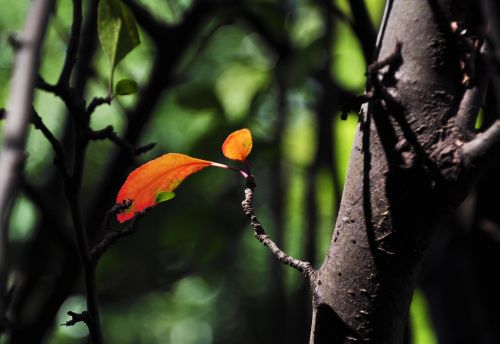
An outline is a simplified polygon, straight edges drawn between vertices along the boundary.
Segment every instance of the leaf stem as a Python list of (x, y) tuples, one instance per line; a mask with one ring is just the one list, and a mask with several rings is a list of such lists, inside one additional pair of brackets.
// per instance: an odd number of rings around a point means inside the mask
[(219, 163), (213, 162), (212, 161), (211, 166), (212, 166), (231, 170), (236, 172), (241, 175), (244, 179), (249, 180), (247, 179), (251, 178), (251, 174), (250, 174), (248, 169), (245, 171), (239, 169), (231, 166)]

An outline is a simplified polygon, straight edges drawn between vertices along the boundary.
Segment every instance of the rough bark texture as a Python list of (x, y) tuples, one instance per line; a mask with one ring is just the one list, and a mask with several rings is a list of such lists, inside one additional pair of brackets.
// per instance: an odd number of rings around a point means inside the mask
[[(452, 33), (451, 22), (457, 20), (471, 25), (466, 15), (475, 13), (465, 3), (455, 4), (451, 1), (394, 0), (388, 1), (385, 19), (380, 32), (377, 58), (380, 62), (393, 54), (398, 42), (402, 43), (401, 62), (385, 67), (375, 77), (379, 86), (378, 95), (363, 108), (352, 151), (348, 174), (338, 218), (327, 257), (312, 281), (314, 310), (311, 343), (346, 343), (359, 342), (382, 343), (399, 343), (403, 341), (409, 308), (419, 265), (434, 228), (448, 209), (462, 200), (477, 172), (464, 156), (463, 142), (472, 136), (472, 128), (463, 128), (461, 116), (474, 117), (477, 113), (477, 107), (469, 107), (466, 114), (459, 111), (462, 100), (471, 92), (463, 86), (463, 73), (460, 68), (461, 51), (459, 39)], [(475, 91), (474, 100), (482, 100), (483, 84), (472, 86)]]

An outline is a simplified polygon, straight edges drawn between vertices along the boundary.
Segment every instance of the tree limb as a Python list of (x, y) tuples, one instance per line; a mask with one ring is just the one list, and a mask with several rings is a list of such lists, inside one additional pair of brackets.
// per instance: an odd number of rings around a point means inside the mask
[(6, 314), (6, 307), (4, 297), (6, 293), (6, 287), (8, 272), (7, 260), (8, 222), (11, 206), (17, 190), (24, 163), (24, 148), (27, 137), (27, 128), (32, 112), (31, 106), (34, 92), (36, 77), (40, 61), (40, 52), (53, 4), (53, 0), (34, 0), (29, 10), (24, 27), (19, 40), (20, 45), (16, 52), (15, 65), (12, 80), (11, 90), (8, 102), (3, 148), (0, 154), (0, 318)]

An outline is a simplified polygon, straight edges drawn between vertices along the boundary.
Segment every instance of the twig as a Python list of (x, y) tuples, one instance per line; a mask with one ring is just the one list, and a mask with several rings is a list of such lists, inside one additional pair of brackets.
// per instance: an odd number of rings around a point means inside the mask
[(70, 36), (66, 53), (66, 57), (64, 63), (63, 68), (61, 73), (57, 84), (60, 86), (69, 87), (69, 83), (73, 69), (76, 63), (80, 39), (80, 35), (82, 23), (82, 0), (73, 0), (73, 19), (72, 23)]
[(55, 95), (62, 97), (60, 88), (58, 85), (54, 85), (49, 83), (40, 75), (38, 75), (37, 78), (36, 83), (36, 87), (42, 90), (47, 92), (52, 93)]
[(114, 127), (110, 125), (98, 131), (89, 131), (87, 136), (89, 140), (103, 140), (108, 139), (119, 147), (129, 152), (133, 155), (139, 155), (144, 153), (152, 149), (157, 144), (151, 143), (137, 148), (133, 147), (130, 143), (118, 136), (114, 131)]
[(89, 324), (91, 321), (91, 319), (87, 311), (83, 311), (82, 313), (76, 313), (68, 310), (67, 314), (72, 318), (63, 324), (60, 325), (63, 326), (68, 326), (66, 327), (72, 326), (80, 322), (84, 322), (90, 328)]
[(109, 105), (113, 99), (111, 96), (106, 96), (108, 97), (94, 97), (87, 108), (86, 112), (87, 116), (90, 116), (95, 111), (97, 107), (104, 104), (108, 104)]
[(402, 43), (398, 41), (395, 47), (394, 52), (382, 60), (378, 60), (370, 64), (367, 69), (367, 74), (370, 75), (376, 73), (388, 65), (391, 69), (393, 68), (398, 69), (402, 62), (402, 57), (401, 53), (402, 47)]
[(256, 185), (253, 177), (248, 177), (245, 192), (245, 197), (242, 203), (242, 207), (245, 214), (249, 217), (251, 226), (254, 230), (256, 239), (267, 247), (281, 263), (288, 265), (304, 274), (308, 279), (316, 272), (309, 262), (305, 262), (294, 258), (282, 251), (270, 237), (266, 233), (263, 227), (258, 220), (255, 214), (252, 206), (254, 191)]
[(56, 156), (55, 155), (54, 163), (59, 170), (64, 180), (68, 181), (69, 177), (69, 173), (66, 160), (64, 151), (60, 142), (47, 127), (46, 127), (38, 113), (33, 109), (33, 113), (32, 122), (35, 128), (41, 131), (44, 136), (49, 142), (51, 144)]
[(27, 128), (32, 111), (31, 106), (34, 92), (36, 77), (40, 60), (40, 52), (53, 4), (53, 0), (34, 0), (29, 10), (23, 30), (19, 40), (20, 45), (16, 52), (15, 65), (12, 80), (11, 90), (8, 102), (5, 129), (4, 143), (0, 155), (0, 318), (4, 317), (6, 313), (5, 295), (8, 270), (7, 262), (8, 222), (12, 202), (16, 194), (25, 159), (24, 150), (27, 137)]
[[(147, 209), (140, 212), (136, 213), (130, 224), (118, 230), (114, 231), (106, 231), (103, 239), (92, 249), (91, 254), (92, 262), (96, 266), (100, 258), (116, 241), (122, 237), (127, 236), (136, 232), (138, 223), (140, 219), (144, 216), (147, 211)], [(121, 211), (129, 207), (131, 203), (130, 202), (127, 204), (119, 204), (115, 206), (112, 210), (108, 211), (107, 218), (111, 214), (116, 214)], [(108, 219), (104, 221), (109, 223)]]
[(387, 57), (379, 61), (375, 61), (368, 66), (366, 74), (368, 79), (367, 84), (367, 88), (365, 94), (359, 95), (355, 97), (342, 107), (341, 116), (341, 120), (346, 120), (349, 112), (355, 111), (359, 113), (360, 106), (363, 104), (376, 99), (382, 99), (387, 100), (389, 95), (386, 89), (382, 86), (382, 82), (378, 79), (380, 70), (388, 66), (390, 67), (384, 77), (394, 78), (395, 71), (399, 68), (403, 61), (401, 52), (402, 50), (402, 43), (397, 41), (394, 51)]

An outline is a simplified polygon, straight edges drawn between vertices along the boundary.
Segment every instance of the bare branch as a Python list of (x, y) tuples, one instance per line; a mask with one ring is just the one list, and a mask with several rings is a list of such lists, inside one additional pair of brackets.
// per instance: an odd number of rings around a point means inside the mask
[(82, 23), (82, 0), (73, 0), (73, 18), (70, 36), (66, 53), (66, 57), (64, 63), (63, 68), (58, 81), (58, 85), (68, 87), (72, 72), (74, 67), (76, 63), (80, 39), (80, 34)]
[(110, 96), (106, 96), (108, 97), (94, 97), (87, 108), (86, 112), (87, 116), (89, 116), (93, 114), (97, 107), (101, 105), (106, 104), (110, 105), (113, 98)]
[(72, 318), (60, 326), (68, 326), (66, 327), (72, 326), (80, 322), (84, 322), (90, 329), (89, 323), (90, 321), (90, 317), (87, 311), (83, 311), (82, 313), (76, 313), (68, 310), (67, 314)]
[(54, 163), (59, 170), (64, 180), (67, 181), (69, 178), (69, 174), (67, 162), (64, 151), (60, 142), (46, 126), (37, 112), (33, 108), (33, 113), (32, 122), (35, 128), (41, 131), (44, 136), (49, 142), (51, 144), (56, 156), (55, 155)]
[[(116, 241), (125, 236), (135, 233), (137, 229), (137, 225), (140, 219), (147, 213), (147, 209), (136, 214), (128, 226), (115, 231), (106, 231), (104, 238), (92, 249), (91, 253), (91, 257), (94, 264), (96, 266), (100, 258)], [(131, 202), (125, 202), (122, 204), (118, 204), (109, 211), (106, 216), (105, 223), (106, 226), (109, 225), (109, 217), (118, 213), (124, 210), (130, 206)]]
[(125, 151), (129, 151), (131, 155), (139, 155), (144, 153), (152, 149), (157, 144), (152, 143), (136, 148), (131, 144), (117, 135), (114, 131), (113, 126), (109, 125), (103, 129), (96, 131), (90, 131), (88, 134), (88, 140), (103, 140), (108, 139), (119, 147), (125, 150)]
[(271, 238), (267, 234), (254, 213), (252, 204), (253, 200), (254, 190), (256, 186), (254, 179), (250, 176), (247, 180), (247, 184), (245, 190), (245, 197), (242, 203), (242, 207), (245, 214), (249, 217), (251, 226), (254, 230), (256, 238), (268, 248), (281, 263), (288, 265), (304, 274), (308, 279), (316, 272), (309, 262), (305, 262), (294, 258), (281, 250)]
[(34, 0), (29, 10), (24, 27), (19, 40), (20, 45), (16, 52), (15, 65), (13, 73), (11, 89), (7, 109), (3, 147), (0, 153), (0, 319), (7, 313), (5, 301), (7, 274), (8, 274), (7, 261), (8, 222), (11, 205), (17, 191), (20, 178), (24, 164), (24, 148), (27, 136), (27, 128), (32, 112), (31, 106), (34, 92), (37, 72), (39, 67), (41, 47), (53, 4), (53, 0)]
[(37, 78), (36, 83), (36, 87), (39, 89), (53, 94), (59, 96), (61, 95), (60, 88), (58, 85), (53, 85), (49, 83), (40, 75), (38, 75)]

